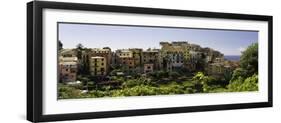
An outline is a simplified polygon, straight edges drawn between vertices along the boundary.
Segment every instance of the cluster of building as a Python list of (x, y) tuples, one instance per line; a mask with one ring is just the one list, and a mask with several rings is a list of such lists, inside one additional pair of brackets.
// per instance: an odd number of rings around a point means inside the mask
[(75, 81), (76, 79), (78, 70), (82, 68), (86, 68), (92, 76), (104, 76), (108, 75), (111, 70), (111, 66), (125, 66), (129, 69), (136, 70), (140, 73), (147, 73), (155, 71), (160, 70), (172, 71), (176, 69), (185, 69), (191, 72), (195, 71), (199, 69), (203, 69), (207, 74), (222, 74), (226, 71), (232, 69), (238, 65), (234, 64), (224, 59), (224, 55), (218, 51), (210, 48), (203, 48), (198, 45), (189, 43), (185, 41), (180, 41), (178, 42), (160, 42), (161, 48), (159, 49), (150, 49), (144, 50), (140, 48), (120, 49), (113, 51), (108, 47), (100, 48), (92, 48), (83, 50), (78, 52), (76, 49), (63, 49), (60, 51), (59, 58), (60, 80), (63, 82)]

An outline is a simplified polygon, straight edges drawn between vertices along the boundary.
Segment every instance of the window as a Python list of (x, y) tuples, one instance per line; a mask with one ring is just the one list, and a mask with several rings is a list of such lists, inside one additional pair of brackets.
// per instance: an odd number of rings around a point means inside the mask
[(68, 69), (65, 70), (68, 71)]
[(76, 70), (74, 69), (70, 69), (71, 74), (72, 73), (76, 73)]
[(102, 67), (104, 64), (105, 63), (101, 63)]

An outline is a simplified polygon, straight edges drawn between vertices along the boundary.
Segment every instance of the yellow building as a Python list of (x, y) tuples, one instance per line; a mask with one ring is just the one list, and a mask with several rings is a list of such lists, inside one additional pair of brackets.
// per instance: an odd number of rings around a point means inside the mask
[(91, 75), (96, 76), (102, 75), (101, 76), (108, 74), (107, 73), (107, 62), (105, 57), (95, 56), (96, 57), (91, 57), (90, 60), (90, 71)]
[(186, 65), (187, 60), (190, 56), (190, 44), (188, 44), (188, 42), (183, 41), (179, 41), (177, 42), (170, 42), (172, 43), (166, 42), (160, 42), (161, 48), (160, 52), (161, 54), (161, 68), (163, 68), (167, 70), (173, 70), (173, 68), (177, 68), (184, 67), (185, 63)]
[(99, 48), (94, 48), (90, 50), (92, 50), (91, 55), (91, 57), (97, 57), (95, 56), (105, 57), (106, 59), (106, 63), (108, 68), (109, 67), (111, 63), (112, 56), (111, 49), (108, 47), (106, 47), (101, 49)]
[(140, 66), (142, 63), (142, 49), (138, 48), (132, 48), (128, 50), (132, 52), (132, 56), (134, 61), (134, 65), (136, 66)]
[[(106, 66), (105, 64), (106, 68), (105, 68), (106, 70), (104, 71), (108, 71), (111, 64), (112, 58), (112, 53), (110, 48), (109, 47), (106, 47), (102, 48), (93, 48), (84, 50), (82, 54), (82, 62), (85, 64), (90, 64), (91, 58), (94, 57), (104, 57), (105, 62), (106, 60)], [(91, 70), (90, 66), (86, 66), (87, 69), (90, 70)]]

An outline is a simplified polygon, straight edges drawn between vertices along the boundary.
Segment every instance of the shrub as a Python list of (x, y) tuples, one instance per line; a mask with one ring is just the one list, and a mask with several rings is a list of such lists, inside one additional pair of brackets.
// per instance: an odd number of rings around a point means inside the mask
[(258, 89), (258, 76), (259, 75), (256, 74), (252, 75), (252, 76), (245, 79), (244, 79), (241, 77), (240, 77), (237, 79), (231, 82), (228, 86), (229, 90), (233, 92), (249, 91), (257, 91)]
[(58, 88), (59, 93), (58, 98), (61, 99), (66, 99), (77, 98), (81, 98), (81, 91), (72, 87), (70, 87), (66, 85), (59, 85)]
[(245, 69), (247, 71), (247, 75), (253, 75), (254, 73), (258, 73), (258, 43), (253, 43), (253, 44), (249, 46), (246, 50), (242, 52), (242, 55), (240, 60), (240, 64), (241, 68)]

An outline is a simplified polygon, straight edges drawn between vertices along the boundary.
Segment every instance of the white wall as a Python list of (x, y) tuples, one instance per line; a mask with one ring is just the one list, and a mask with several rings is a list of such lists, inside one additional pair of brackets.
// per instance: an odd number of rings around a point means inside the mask
[[(274, 95), (274, 108), (245, 109), (241, 110), (204, 112), (162, 115), (144, 116), (117, 118), (112, 118), (92, 120), (88, 120), (72, 121), (78, 123), (100, 122), (104, 123), (121, 122), (126, 123), (135, 122), (139, 123), (148, 122), (163, 122), (167, 123), (174, 122), (194, 122), (199, 123), (210, 122), (223, 123), (264, 122), (273, 121), (280, 122), (281, 106), (281, 79), (278, 74), (281, 73), (281, 56), (277, 54), (281, 52), (281, 37), (276, 34), (281, 34), (281, 14), (279, 13), (281, 4), (276, 0), (197, 0), (91, 0), (98, 4), (108, 4), (132, 6), (152, 7), (176, 9), (193, 10), (236, 13), (255, 14), (266, 14), (274, 16)], [(1, 43), (0, 51), (1, 55), (0, 82), (1, 83), (0, 90), (1, 103), (0, 108), (0, 122), (3, 123), (7, 122), (18, 123), (28, 122), (25, 120), (26, 98), (26, 3), (29, 0), (2, 0), (0, 6), (1, 23), (0, 24), (0, 39)]]

